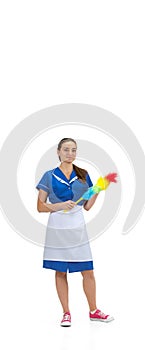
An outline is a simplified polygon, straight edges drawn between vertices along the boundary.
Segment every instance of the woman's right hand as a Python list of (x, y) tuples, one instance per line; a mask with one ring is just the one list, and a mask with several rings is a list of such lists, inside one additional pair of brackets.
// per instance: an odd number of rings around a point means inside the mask
[(70, 200), (67, 201), (59, 203), (53, 204), (54, 211), (65, 210), (71, 210), (76, 204), (74, 201)]

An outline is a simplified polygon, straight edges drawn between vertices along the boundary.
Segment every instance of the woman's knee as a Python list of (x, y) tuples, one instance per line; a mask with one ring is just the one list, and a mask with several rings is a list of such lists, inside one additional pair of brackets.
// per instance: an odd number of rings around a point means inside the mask
[(63, 278), (65, 278), (67, 274), (66, 272), (56, 271), (56, 277)]
[(81, 273), (84, 279), (85, 278), (89, 278), (90, 280), (90, 278), (93, 279), (94, 279), (94, 274), (93, 270), (84, 270), (86, 271), (81, 271)]

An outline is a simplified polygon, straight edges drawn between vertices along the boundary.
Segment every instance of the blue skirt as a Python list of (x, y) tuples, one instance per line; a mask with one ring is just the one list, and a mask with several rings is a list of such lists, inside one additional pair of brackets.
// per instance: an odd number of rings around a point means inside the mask
[(92, 270), (94, 269), (93, 265), (93, 261), (79, 261), (75, 262), (59, 261), (47, 260), (43, 260), (43, 268), (51, 269), (54, 270), (62, 272), (66, 272), (68, 271), (70, 273), (74, 272), (78, 272), (88, 270)]

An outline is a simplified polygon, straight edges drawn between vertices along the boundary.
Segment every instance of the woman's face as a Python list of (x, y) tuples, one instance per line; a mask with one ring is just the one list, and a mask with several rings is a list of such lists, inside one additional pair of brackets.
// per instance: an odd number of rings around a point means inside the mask
[(57, 150), (57, 153), (61, 160), (61, 162), (64, 162), (71, 163), (75, 160), (76, 156), (76, 153), (77, 147), (75, 143), (71, 141), (67, 141), (69, 142), (64, 142), (62, 145), (60, 150)]

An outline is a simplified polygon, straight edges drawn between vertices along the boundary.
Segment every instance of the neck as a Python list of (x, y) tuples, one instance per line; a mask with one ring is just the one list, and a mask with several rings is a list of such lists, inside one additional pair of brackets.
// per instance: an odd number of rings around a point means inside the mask
[(59, 167), (61, 167), (59, 168), (66, 172), (71, 173), (73, 169), (73, 164), (72, 163), (68, 163), (62, 162), (64, 163), (61, 163)]

